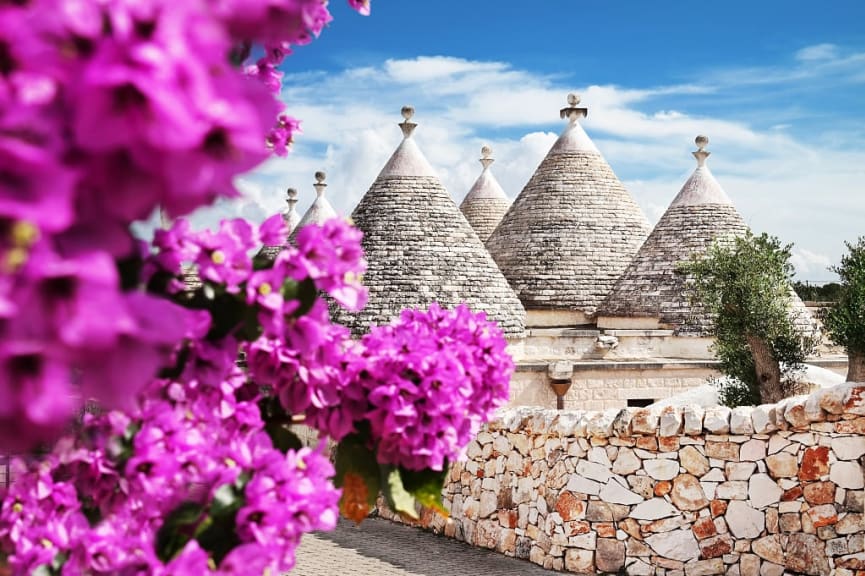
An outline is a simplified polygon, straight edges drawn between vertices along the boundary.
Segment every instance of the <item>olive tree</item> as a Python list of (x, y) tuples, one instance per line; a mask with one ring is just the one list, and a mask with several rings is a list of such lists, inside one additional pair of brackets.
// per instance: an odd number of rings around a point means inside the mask
[(777, 238), (764, 234), (756, 236), (749, 232), (743, 236), (718, 240), (703, 257), (696, 255), (680, 268), (688, 277), (688, 284), (694, 304), (704, 307), (714, 316), (715, 351), (723, 372), (735, 380), (721, 390), (722, 401), (728, 405), (773, 403), (800, 391), (793, 375), (802, 369), (806, 358), (816, 347), (816, 338), (812, 328), (803, 329), (808, 311), (795, 309), (790, 281), (794, 270), (790, 263), (791, 245), (782, 245)]
[(841, 265), (831, 268), (840, 276), (842, 288), (839, 299), (828, 311), (824, 319), (825, 326), (830, 336), (835, 343), (845, 348), (848, 355), (848, 381), (865, 382), (865, 237), (860, 237), (856, 244), (846, 243), (848, 254), (842, 257)]

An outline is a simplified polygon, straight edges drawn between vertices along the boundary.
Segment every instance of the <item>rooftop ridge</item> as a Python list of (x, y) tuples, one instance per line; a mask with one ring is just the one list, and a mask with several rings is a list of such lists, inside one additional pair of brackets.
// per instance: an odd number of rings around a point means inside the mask
[(382, 178), (401, 176), (426, 176), (437, 177), (436, 173), (412, 137), (417, 124), (410, 121), (414, 114), (414, 108), (410, 106), (404, 106), (401, 110), (404, 121), (398, 124), (403, 134), (403, 139), (377, 177)]
[(679, 206), (709, 204), (717, 204), (732, 205), (732, 202), (707, 166), (706, 162), (711, 153), (705, 149), (709, 142), (708, 136), (698, 135), (695, 140), (699, 150), (692, 152), (697, 161), (697, 167), (682, 187), (670, 206)]

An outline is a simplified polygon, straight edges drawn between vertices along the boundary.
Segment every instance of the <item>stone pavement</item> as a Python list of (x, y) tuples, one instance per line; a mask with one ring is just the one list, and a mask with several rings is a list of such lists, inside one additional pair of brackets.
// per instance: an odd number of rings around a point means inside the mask
[(560, 575), (560, 573), (542, 568), (527, 561), (507, 557), (495, 552), (471, 547), (455, 540), (377, 518), (369, 518), (359, 528), (342, 519), (334, 532), (305, 535), (297, 554), (297, 564), (289, 576), (543, 576)]

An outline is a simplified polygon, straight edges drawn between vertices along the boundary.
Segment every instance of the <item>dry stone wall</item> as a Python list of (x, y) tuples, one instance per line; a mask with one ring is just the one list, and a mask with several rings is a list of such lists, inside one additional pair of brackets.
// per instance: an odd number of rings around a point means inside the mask
[(865, 576), (863, 501), (865, 494), (865, 385), (848, 383), (773, 405), (750, 408), (667, 408), (662, 411), (635, 409), (587, 412), (519, 408), (505, 411), (468, 445), (467, 460), (452, 466), (443, 492), (450, 519), (425, 511), (420, 522), (447, 535), (548, 567), (574, 573), (683, 576), (719, 575), (760, 576), (803, 574), (825, 576)]

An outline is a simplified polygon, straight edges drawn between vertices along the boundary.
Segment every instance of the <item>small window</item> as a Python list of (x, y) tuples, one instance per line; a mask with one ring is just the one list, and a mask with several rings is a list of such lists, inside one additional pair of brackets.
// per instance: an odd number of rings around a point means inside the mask
[(627, 399), (627, 407), (645, 407), (651, 405), (656, 401), (653, 399)]

